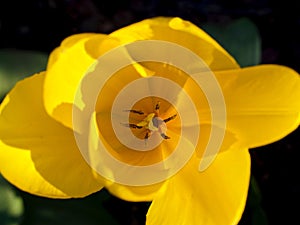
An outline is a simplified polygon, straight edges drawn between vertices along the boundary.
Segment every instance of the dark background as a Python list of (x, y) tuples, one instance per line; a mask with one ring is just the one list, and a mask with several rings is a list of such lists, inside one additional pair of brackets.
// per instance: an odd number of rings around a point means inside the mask
[[(72, 34), (84, 32), (93, 32), (108, 33), (126, 25), (154, 16), (178, 16), (188, 20), (199, 26), (208, 22), (219, 23), (243, 17), (247, 17), (256, 24), (260, 34), (262, 43), (262, 56), (261, 63), (274, 63), (288, 66), (300, 72), (300, 7), (297, 1), (286, 0), (282, 1), (260, 0), (209, 0), (198, 1), (186, 0), (173, 1), (169, 0), (127, 0), (123, 1), (69, 0), (30, 0), (26, 1), (6, 0), (0, 2), (0, 49), (11, 48), (42, 51), (48, 54), (66, 37)], [(250, 150), (252, 158), (252, 170), (253, 180), (249, 195), (245, 212), (241, 221), (241, 225), (256, 224), (299, 224), (299, 203), (300, 199), (299, 164), (299, 129), (276, 143), (259, 148)], [(124, 224), (138, 225), (143, 223), (144, 217), (149, 203), (127, 203), (111, 196), (105, 202), (105, 208)], [(43, 204), (43, 200), (27, 194), (19, 192), (25, 202), (25, 211), (29, 212), (34, 205)], [(84, 204), (96, 204), (91, 198), (99, 198), (99, 196), (90, 196)], [(69, 202), (64, 205), (52, 205), (52, 207), (68, 207)], [(28, 212), (23, 220), (29, 221)]]

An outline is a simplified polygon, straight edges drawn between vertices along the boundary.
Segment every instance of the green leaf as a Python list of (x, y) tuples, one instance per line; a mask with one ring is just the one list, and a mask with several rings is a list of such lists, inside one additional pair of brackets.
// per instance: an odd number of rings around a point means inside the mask
[(259, 32), (256, 26), (250, 19), (246, 18), (241, 18), (231, 22), (227, 24), (219, 23), (209, 23), (203, 25), (203, 29), (208, 33), (222, 45), (237, 61), (242, 67), (256, 65), (261, 62), (261, 40)]
[(269, 224), (268, 221), (267, 217), (264, 210), (260, 207), (258, 207), (254, 209), (252, 213), (251, 224), (254, 225), (267, 225)]
[(17, 196), (15, 189), (14, 191), (11, 185), (0, 176), (0, 221), (1, 225), (16, 225), (20, 224), (21, 218), (23, 214), (23, 202), (20, 196)]
[(262, 195), (258, 184), (254, 176), (252, 175), (251, 177), (249, 191), (248, 200), (247, 205), (248, 203), (251, 213), (251, 221), (253, 225), (268, 225), (268, 220), (266, 214), (261, 205), (262, 197)]
[(23, 50), (9, 49), (1, 49), (0, 52), (0, 99), (14, 86), (16, 82), (26, 77), (38, 72), (45, 70), (47, 64), (48, 56), (47, 54), (40, 52)]
[(262, 197), (260, 189), (258, 184), (254, 176), (252, 175), (251, 177), (249, 191), (249, 205), (254, 208), (255, 207), (260, 205), (261, 203)]

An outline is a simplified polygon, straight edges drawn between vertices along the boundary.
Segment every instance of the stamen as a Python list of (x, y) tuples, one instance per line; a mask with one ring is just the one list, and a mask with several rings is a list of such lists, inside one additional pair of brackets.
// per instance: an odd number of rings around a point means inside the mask
[(140, 126), (139, 126), (135, 124), (122, 124), (127, 127), (140, 129), (144, 127)]
[(147, 131), (144, 139), (146, 140), (150, 137), (150, 133), (151, 132)]
[(176, 118), (177, 114), (174, 115), (168, 118), (163, 120), (165, 123), (166, 123)]
[(171, 138), (163, 133), (160, 135), (165, 139), (169, 139)]
[(139, 110), (124, 110), (124, 112), (131, 112), (137, 114), (142, 115), (145, 113), (143, 111)]
[(158, 102), (155, 107), (155, 110), (159, 110), (160, 106), (160, 102)]

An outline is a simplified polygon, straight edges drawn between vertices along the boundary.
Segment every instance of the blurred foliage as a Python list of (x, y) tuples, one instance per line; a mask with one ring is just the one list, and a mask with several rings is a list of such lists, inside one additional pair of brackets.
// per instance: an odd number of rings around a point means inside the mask
[(107, 210), (105, 206), (109, 200), (110, 195), (104, 190), (89, 196), (85, 198), (77, 199), (49, 199), (31, 195), (27, 193), (22, 192), (21, 196), (22, 196), (25, 203), (25, 212), (23, 220), (20, 225), (64, 225), (68, 224), (77, 225), (97, 225), (101, 224), (110, 225), (120, 225), (117, 222)]
[(46, 69), (48, 57), (45, 53), (33, 51), (26, 50), (6, 49), (1, 49), (0, 52), (0, 99), (2, 99), (5, 94), (14, 86), (16, 82), (22, 79), (35, 73), (40, 72)]
[(17, 192), (15, 192), (14, 188), (5, 180), (0, 176), (0, 224), (3, 225), (18, 225), (21, 220), (23, 213), (23, 202), (21, 197), (17, 195)]
[(259, 32), (256, 26), (250, 19), (246, 18), (240, 18), (227, 24), (215, 24), (211, 23), (205, 24), (202, 28), (218, 41), (238, 62), (242, 67), (256, 65), (261, 62), (261, 41), (260, 37)]
[(247, 206), (249, 211), (250, 217), (251, 225), (269, 225), (268, 220), (266, 216), (266, 214), (262, 207), (262, 197), (260, 189), (256, 180), (254, 176), (252, 175), (251, 177), (249, 190)]

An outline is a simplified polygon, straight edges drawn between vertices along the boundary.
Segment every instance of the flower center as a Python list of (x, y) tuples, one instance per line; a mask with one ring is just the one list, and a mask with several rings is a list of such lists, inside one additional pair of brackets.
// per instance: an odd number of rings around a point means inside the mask
[[(170, 139), (170, 137), (166, 135), (167, 130), (167, 126), (166, 123), (176, 118), (177, 114), (175, 114), (165, 119), (161, 118), (160, 115), (160, 101), (158, 101), (155, 106), (154, 112), (147, 114), (147, 115), (144, 119), (137, 123), (133, 123), (125, 124), (124, 125), (133, 129), (145, 129), (145, 134), (144, 139), (147, 140), (152, 134), (156, 132), (164, 139)], [(146, 114), (143, 111), (134, 109), (128, 110), (128, 111), (134, 114), (142, 115)]]
[[(96, 115), (99, 137), (105, 148), (105, 151), (118, 161), (122, 162), (129, 165), (140, 166), (149, 166), (163, 161), (171, 156), (178, 146), (181, 136), (182, 129), (180, 116), (177, 110), (172, 103), (165, 99), (157, 96), (148, 96), (139, 99), (131, 105), (127, 108), (126, 99), (117, 104), (115, 109), (111, 106), (107, 105), (107, 109), (101, 108), (97, 108), (98, 111)], [(111, 91), (105, 94), (110, 97)], [(102, 107), (106, 105), (102, 99)]]

